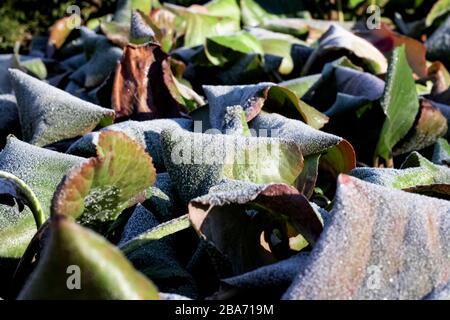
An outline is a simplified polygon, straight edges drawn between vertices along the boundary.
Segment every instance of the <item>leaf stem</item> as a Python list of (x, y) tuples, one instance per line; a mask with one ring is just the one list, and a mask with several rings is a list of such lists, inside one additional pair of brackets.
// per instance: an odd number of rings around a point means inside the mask
[(338, 18), (339, 22), (344, 22), (345, 18), (344, 17), (342, 6), (342, 0), (336, 0), (338, 14)]
[(124, 252), (122, 253), (128, 254), (136, 249), (141, 246), (147, 243), (158, 240), (166, 236), (170, 235), (188, 228), (192, 225), (191, 224), (188, 214), (187, 214), (180, 217), (166, 222), (161, 224), (138, 236), (118, 246)]
[(0, 171), (0, 178), (14, 183), (18, 188), (21, 194), (26, 200), (26, 204), (32, 212), (37, 228), (38, 230), (45, 221), (45, 216), (40, 203), (38, 199), (30, 187), (22, 180), (14, 175), (4, 171)]

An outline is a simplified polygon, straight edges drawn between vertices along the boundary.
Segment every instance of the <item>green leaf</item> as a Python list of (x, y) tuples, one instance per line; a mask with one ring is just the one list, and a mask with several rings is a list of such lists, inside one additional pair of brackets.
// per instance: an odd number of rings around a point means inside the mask
[(48, 75), (46, 67), (41, 58), (30, 58), (25, 56), (23, 59), (19, 53), (19, 46), (16, 45), (14, 48), (14, 64), (13, 62), (14, 67), (19, 69), (41, 80), (46, 79)]
[(185, 229), (189, 228), (191, 225), (188, 215), (184, 215), (179, 217), (158, 225), (121, 244), (119, 244), (119, 248), (126, 254), (128, 254), (141, 247), (147, 244), (161, 239), (165, 237)]
[(448, 0), (440, 0), (436, 2), (428, 13), (425, 22), (427, 27), (431, 26), (435, 20), (445, 15), (449, 12), (450, 12), (450, 1)]
[(145, 14), (149, 14), (153, 3), (158, 1), (150, 0), (119, 0), (117, 2), (116, 9), (113, 20), (123, 24), (128, 24), (131, 18), (131, 14), (133, 10), (139, 10), (145, 13)]
[(114, 115), (113, 111), (82, 100), (71, 95), (42, 81), (40, 81), (18, 70), (11, 69), (10, 73), (14, 90), (16, 95), (19, 114), (22, 130), (24, 140), (38, 146), (42, 146), (65, 139), (72, 138), (82, 135), (91, 131), (98, 126), (104, 126), (112, 123)]
[(419, 110), (419, 103), (415, 87), (413, 75), (406, 58), (405, 47), (402, 45), (394, 50), (390, 62), (384, 94), (382, 98), (381, 103), (386, 119), (383, 125), (375, 152), (375, 156), (380, 156), (387, 161), (391, 156), (393, 147), (407, 134), (413, 125), (417, 114)]
[(322, 75), (320, 74), (315, 74), (313, 75), (307, 76), (294, 79), (286, 81), (279, 83), (280, 86), (285, 87), (292, 91), (296, 93), (299, 98), (302, 98), (314, 85), (320, 79)]
[[(82, 300), (89, 299), (136, 300), (159, 299), (158, 291), (151, 281), (135, 269), (119, 250), (109, 243), (102, 237), (94, 232), (83, 227), (76, 223), (69, 217), (59, 215), (52, 217), (50, 225), (50, 237), (46, 245), (36, 268), (29, 278), (18, 297), (19, 300), (46, 299)], [(70, 289), (67, 284), (77, 285), (77, 274), (80, 278), (78, 283), (80, 290)]]
[(123, 210), (139, 201), (140, 194), (148, 187), (153, 184), (156, 178), (156, 173), (151, 158), (140, 145), (123, 133), (111, 131), (104, 131), (99, 134), (97, 148), (97, 156), (86, 160), (79, 166), (75, 167), (64, 177), (54, 195), (52, 202), (52, 215), (65, 215), (70, 216), (85, 224), (100, 228), (106, 223), (114, 221)]
[(240, 10), (235, 0), (212, 0), (204, 6), (192, 6), (187, 8), (166, 3), (165, 2), (164, 7), (177, 14), (184, 20), (185, 24), (184, 35), (184, 46), (189, 48), (199, 45), (203, 45), (208, 37), (232, 34), (240, 30)]
[(343, 28), (335, 24), (330, 26), (327, 32), (320, 38), (318, 46), (313, 53), (312, 53), (302, 71), (302, 75), (306, 75), (312, 73), (316, 73), (316, 70), (320, 71), (324, 63), (325, 62), (329, 62), (330, 57), (336, 57), (336, 51), (341, 51), (352, 54), (360, 59), (358, 62), (362, 62), (365, 67), (370, 71), (376, 74), (381, 74), (386, 72), (388, 66), (387, 61), (383, 54), (369, 42), (364, 39), (357, 36)]
[(365, 181), (396, 189), (404, 189), (414, 187), (418, 185), (450, 184), (450, 169), (445, 166), (436, 165), (431, 162), (416, 152), (412, 152), (405, 161), (401, 169), (369, 168), (356, 168), (350, 174)]
[(269, 20), (290, 16), (304, 17), (306, 14), (306, 9), (304, 3), (301, 1), (296, 1), (282, 0), (278, 1), (262, 0), (240, 0), (240, 4), (242, 13), (242, 17), (244, 25), (251, 26), (257, 26)]
[(293, 46), (296, 45), (306, 46), (306, 43), (293, 36), (286, 34), (274, 32), (259, 28), (251, 28), (250, 32), (260, 43), (265, 54), (268, 54), (280, 57), (282, 58), (282, 62), (279, 68), (280, 74), (286, 75), (291, 73), (294, 69), (295, 63), (296, 62), (291, 54)]
[(314, 154), (312, 155), (305, 156), (304, 161), (304, 167), (301, 173), (298, 177), (296, 181), (296, 186), (300, 193), (304, 194), (308, 199), (312, 196), (316, 183), (318, 174), (320, 154)]
[(250, 53), (254, 53), (262, 55), (264, 54), (262, 46), (254, 36), (247, 32), (241, 30), (241, 32), (231, 35), (210, 37), (206, 39), (205, 48), (205, 53), (209, 61), (214, 65), (223, 65), (229, 61), (233, 61), (237, 59), (241, 56)]

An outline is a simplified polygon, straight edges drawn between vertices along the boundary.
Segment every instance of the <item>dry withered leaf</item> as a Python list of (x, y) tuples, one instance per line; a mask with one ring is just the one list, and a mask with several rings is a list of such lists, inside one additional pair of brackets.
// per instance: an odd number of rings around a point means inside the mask
[(112, 95), (112, 103), (113, 107), (116, 112), (116, 120), (123, 120), (131, 118), (137, 120), (149, 120), (159, 118), (174, 118), (182, 116), (187, 113), (186, 107), (181, 103), (171, 69), (168, 55), (162, 51), (161, 47), (155, 43), (149, 43), (142, 45), (136, 45), (130, 44), (125, 47), (123, 56), (116, 69)]

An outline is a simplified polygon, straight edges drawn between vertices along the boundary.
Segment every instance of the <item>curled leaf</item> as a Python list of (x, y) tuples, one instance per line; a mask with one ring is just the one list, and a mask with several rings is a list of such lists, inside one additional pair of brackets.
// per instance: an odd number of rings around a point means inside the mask
[(317, 215), (303, 195), (299, 194), (295, 188), (282, 184), (259, 185), (235, 181), (231, 181), (210, 189), (209, 193), (203, 196), (192, 200), (189, 205), (189, 216), (194, 227), (200, 235), (213, 244), (231, 262), (233, 273), (236, 275), (276, 261), (294, 253), (291, 247), (299, 234), (311, 244), (314, 245), (322, 229), (322, 225)]
[(383, 54), (369, 42), (359, 37), (337, 25), (332, 25), (324, 35), (319, 39), (319, 45), (309, 58), (302, 72), (305, 75), (320, 70), (324, 63), (320, 61), (329, 62), (327, 55), (332, 55), (336, 56), (336, 53), (342, 52), (346, 54), (350, 53), (362, 60), (367, 68), (367, 69), (376, 74), (381, 74), (386, 72), (388, 66), (387, 61)]

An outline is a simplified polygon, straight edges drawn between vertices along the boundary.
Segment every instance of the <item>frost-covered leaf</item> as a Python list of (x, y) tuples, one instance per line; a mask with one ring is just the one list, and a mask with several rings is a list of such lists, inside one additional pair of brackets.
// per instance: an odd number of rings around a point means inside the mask
[(155, 40), (155, 32), (153, 29), (154, 27), (156, 29), (155, 25), (152, 29), (152, 25), (149, 24), (149, 20), (148, 16), (141, 11), (133, 11), (132, 14), (130, 32), (130, 42), (137, 44), (142, 44), (151, 41)]
[(443, 166), (434, 164), (416, 152), (413, 152), (405, 161), (401, 169), (379, 168), (356, 168), (350, 174), (365, 181), (397, 189), (404, 189), (414, 187), (418, 185), (446, 184), (450, 184), (450, 168)]
[(93, 35), (88, 33), (84, 42), (86, 55), (89, 59), (86, 64), (85, 64), (74, 72), (69, 78), (85, 88), (93, 88), (101, 84), (109, 75), (115, 69), (117, 61), (119, 61), (122, 55), (122, 50), (119, 48), (111, 44), (107, 38), (103, 36), (95, 34)]
[(13, 56), (12, 54), (1, 54), (0, 57), (0, 94), (9, 94), (13, 92), (12, 86), (10, 80), (9, 74), (8, 73), (8, 69), (14, 67), (14, 63)]
[(297, 251), (306, 245), (305, 240), (314, 245), (322, 229), (322, 225), (316, 213), (305, 197), (294, 188), (284, 184), (255, 184), (238, 181), (229, 181), (210, 189), (208, 194), (192, 200), (189, 205), (189, 216), (194, 227), (200, 235), (213, 244), (226, 258), (231, 263), (233, 274), (237, 275), (277, 261), (293, 254), (297, 243)]
[[(155, 283), (159, 290), (170, 293), (180, 294), (194, 298), (197, 296), (195, 285), (191, 275), (185, 270), (178, 258), (173, 246), (174, 243), (170, 237), (166, 237), (158, 240), (145, 242), (140, 244), (137, 248), (131, 251), (128, 250), (125, 254), (128, 259), (133, 263), (134, 267), (145, 275)], [(138, 205), (126, 225), (120, 241), (118, 244), (119, 248), (127, 242), (147, 232), (160, 224), (153, 214), (142, 206)]]
[(153, 184), (156, 178), (156, 173), (151, 158), (140, 145), (123, 133), (111, 131), (100, 132), (97, 145), (97, 156), (88, 159), (78, 166), (71, 169), (59, 184), (52, 201), (52, 215), (67, 215), (83, 223), (100, 229), (106, 224), (114, 221), (123, 210), (139, 201), (139, 197), (146, 188)]
[(171, 119), (159, 119), (143, 121), (136, 121), (130, 120), (114, 124), (101, 129), (100, 132), (96, 132), (90, 133), (84, 136), (71, 145), (67, 152), (67, 153), (84, 157), (91, 157), (96, 155), (96, 147), (98, 144), (98, 137), (101, 132), (108, 131), (122, 132), (140, 144), (152, 158), (153, 164), (158, 172), (164, 171), (165, 169), (160, 139), (161, 132), (165, 129), (178, 128), (182, 128), (188, 130), (192, 130), (192, 122), (190, 119), (180, 118), (173, 118)]
[(350, 54), (350, 58), (353, 55), (362, 60), (365, 67), (370, 71), (376, 74), (386, 73), (388, 65), (387, 61), (383, 54), (369, 42), (359, 37), (337, 25), (332, 25), (326, 33), (319, 39), (319, 45), (310, 57), (303, 69), (302, 73), (306, 75), (320, 71), (324, 63), (330, 61), (327, 56), (335, 57), (338, 54), (342, 52), (342, 55)]
[(369, 102), (377, 102), (383, 94), (385, 83), (377, 77), (367, 72), (363, 72), (357, 69), (354, 69), (352, 65), (348, 64), (348, 59), (340, 59), (333, 62), (326, 64), (319, 79), (313, 83), (311, 87), (303, 95), (302, 99), (320, 110), (329, 113), (336, 114), (335, 110), (331, 112), (332, 108), (336, 109), (336, 106), (343, 107), (347, 110), (346, 104), (339, 103), (338, 99), (345, 95), (359, 100), (358, 108)]
[[(286, 299), (420, 299), (449, 282), (450, 261), (448, 257), (449, 247), (450, 202), (394, 190), (364, 182), (358, 179), (343, 175), (339, 179), (338, 190), (330, 224), (326, 227), (311, 254), (305, 270), (300, 272), (284, 296)], [(372, 289), (375, 283), (377, 290)]]
[(11, 69), (10, 73), (16, 97), (23, 137), (25, 141), (29, 142), (38, 146), (42, 146), (65, 139), (77, 137), (91, 131), (96, 127), (111, 124), (114, 113), (112, 110), (106, 109), (79, 99), (61, 90), (36, 79), (18, 70)]
[(230, 86), (203, 86), (208, 101), (210, 116), (210, 123), (213, 128), (223, 130), (222, 125), (226, 107), (238, 105), (242, 107), (246, 115), (247, 121), (250, 121), (258, 115), (263, 110), (270, 112), (276, 112), (292, 118), (302, 119), (308, 124), (315, 128), (320, 128), (328, 121), (327, 117), (312, 107), (300, 100), (294, 92), (286, 88), (270, 83), (261, 83), (254, 85)]
[(292, 141), (286, 139), (247, 137), (232, 135), (194, 133), (179, 129), (174, 130), (164, 130), (161, 135), (165, 164), (182, 200), (186, 203), (193, 198), (206, 194), (210, 188), (225, 178), (243, 180), (258, 183), (282, 183), (293, 184), (303, 167), (303, 157), (300, 147)]
[[(292, 141), (298, 145), (305, 157), (304, 172), (297, 179), (296, 186), (308, 196), (310, 196), (316, 180), (320, 171), (331, 179), (333, 182), (339, 173), (349, 173), (356, 165), (356, 161), (355, 152), (351, 144), (344, 139), (312, 128), (297, 120), (289, 119), (275, 113), (270, 114), (266, 113), (262, 113), (249, 123), (250, 130), (255, 130), (258, 135), (283, 138)], [(317, 161), (319, 166), (319, 172), (316, 167)]]
[[(22, 180), (31, 188), (38, 198), (46, 217), (50, 216), (50, 205), (53, 194), (60, 180), (72, 166), (81, 163), (84, 159), (77, 157), (63, 154), (31, 145), (21, 141), (13, 137), (9, 137), (6, 145), (0, 154), (0, 170), (5, 171), (16, 176)], [(5, 258), (16, 258), (22, 255), (28, 243), (36, 231), (36, 226), (33, 218), (33, 214), (26, 208), (21, 213), (17, 208), (4, 206), (0, 206), (0, 257)]]
[(6, 142), (6, 138), (10, 133), (16, 136), (20, 136), (21, 131), (18, 112), (17, 108), (17, 104), (15, 96), (11, 94), (0, 94), (0, 115), (1, 113), (0, 122), (0, 148), (2, 148)]
[[(157, 300), (159, 296), (158, 291), (154, 284), (134, 268), (121, 252), (102, 237), (94, 232), (83, 227), (76, 223), (69, 217), (59, 215), (52, 217), (50, 225), (50, 236), (36, 268), (29, 278), (18, 297), (19, 300), (42, 299), (84, 300), (89, 299), (103, 300), (110, 299), (117, 300), (121, 299), (128, 300)], [(79, 273), (79, 282), (74, 280), (70, 284), (79, 286), (82, 290), (70, 290), (69, 284), (68, 269), (73, 274)]]
[(443, 138), (439, 138), (436, 143), (434, 147), (434, 149), (432, 159), (433, 162), (439, 165), (450, 165), (450, 145), (447, 140)]
[(309, 155), (323, 152), (327, 149), (338, 144), (342, 141), (342, 138), (313, 128), (300, 121), (287, 118), (275, 113), (267, 113), (263, 112), (253, 119), (249, 124), (250, 129), (254, 129), (258, 135), (270, 137), (276, 137), (290, 140), (299, 145), (304, 155)]
[(442, 25), (428, 38), (426, 42), (427, 52), (427, 58), (432, 61), (439, 60), (445, 65), (447, 69), (450, 69), (450, 60), (449, 56), (450, 46), (450, 15)]
[(419, 110), (419, 104), (414, 81), (411, 70), (406, 59), (405, 47), (402, 45), (394, 50), (390, 62), (384, 94), (381, 103), (386, 119), (383, 125), (377, 147), (375, 152), (375, 156), (380, 156), (387, 161), (391, 156), (393, 147), (406, 135), (413, 125), (417, 114)]
[(221, 280), (221, 290), (215, 294), (212, 298), (222, 300), (239, 297), (245, 298), (251, 295), (252, 298), (256, 298), (269, 299), (267, 298), (279, 299), (295, 278), (295, 277), (304, 266), (308, 258), (308, 253), (301, 252), (287, 259), (265, 266), (256, 269), (233, 277), (227, 278)]

